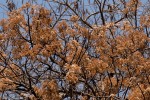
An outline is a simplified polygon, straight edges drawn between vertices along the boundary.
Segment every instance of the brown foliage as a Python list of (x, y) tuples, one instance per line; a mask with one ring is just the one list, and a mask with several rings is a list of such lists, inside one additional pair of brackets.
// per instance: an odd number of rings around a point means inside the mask
[(45, 0), (45, 5), (40, 5), (34, 1), (25, 3), (22, 2), (22, 6), (18, 9), (14, 2), (8, 2), (7, 8), (8, 10), (7, 15), (8, 17), (0, 20), (1, 33), (0, 34), (0, 93), (1, 99), (50, 100), (123, 100), (127, 99), (132, 100), (149, 100), (150, 96), (150, 21), (149, 13), (143, 11), (149, 8), (142, 8), (144, 4), (138, 0), (131, 0), (127, 1), (123, 0), (89, 0), (86, 2), (83, 0), (79, 1), (69, 0)]

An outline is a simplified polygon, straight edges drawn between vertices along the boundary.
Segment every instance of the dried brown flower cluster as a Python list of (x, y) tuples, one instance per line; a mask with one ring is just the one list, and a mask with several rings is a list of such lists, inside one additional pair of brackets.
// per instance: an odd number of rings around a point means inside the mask
[[(148, 12), (144, 13), (144, 10), (149, 8), (143, 8), (142, 1), (136, 0), (127, 0), (129, 1), (121, 0), (89, 0), (86, 2), (83, 0), (79, 1), (69, 0), (47, 0), (44, 6), (38, 5), (35, 1), (22, 4), (22, 7), (18, 8), (17, 9), (15, 3), (9, 2), (14, 4), (13, 8), (8, 7), (8, 17), (0, 20), (0, 29), (1, 27), (0, 36), (0, 96), (2, 100), (9, 99), (17, 100), (21, 99), (28, 100), (128, 100), (150, 100), (150, 15)], [(74, 8), (74, 4), (78, 5), (78, 7)]]

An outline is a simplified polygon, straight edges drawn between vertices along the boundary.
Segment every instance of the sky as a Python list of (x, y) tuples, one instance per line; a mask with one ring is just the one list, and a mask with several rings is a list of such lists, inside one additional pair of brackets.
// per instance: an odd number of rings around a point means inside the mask
[[(6, 3), (7, 0), (1, 0), (0, 1), (0, 19), (7, 17), (6, 16), (6, 7), (5, 9), (4, 5), (8, 5)], [(29, 1), (31, 2), (31, 0), (17, 0), (13, 0), (17, 6), (18, 7), (20, 7), (22, 3), (22, 1), (26, 2)], [(41, 3), (45, 0), (33, 0), (38, 2)], [(7, 1), (11, 1), (9, 0)]]
[[(8, 0), (0, 0), (0, 21), (2, 18), (6, 18), (6, 8), (3, 6), (6, 5), (6, 1)], [(21, 5), (22, 0), (16, 0), (12, 0), (16, 2), (14, 3), (18, 6), (22, 6)], [(41, 3), (45, 0), (33, 0), (36, 1), (39, 3)], [(141, 2), (145, 3), (147, 3), (145, 2), (149, 0), (141, 0)], [(25, 2), (30, 1), (31, 3), (31, 0), (23, 0)], [(87, 2), (89, 1), (87, 0), (86, 0)]]

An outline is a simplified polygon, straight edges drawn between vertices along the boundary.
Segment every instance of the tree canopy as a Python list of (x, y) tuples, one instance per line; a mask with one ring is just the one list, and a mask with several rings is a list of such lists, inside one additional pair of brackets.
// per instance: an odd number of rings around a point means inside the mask
[(139, 0), (44, 0), (41, 2), (37, 0), (20, 0), (21, 2), (13, 0), (6, 0), (6, 4), (0, 3), (0, 5), (6, 17), (0, 20), (0, 96), (2, 100), (8, 99), (17, 100), (21, 99), (26, 100), (149, 100), (150, 96), (150, 15), (149, 0), (145, 3)]

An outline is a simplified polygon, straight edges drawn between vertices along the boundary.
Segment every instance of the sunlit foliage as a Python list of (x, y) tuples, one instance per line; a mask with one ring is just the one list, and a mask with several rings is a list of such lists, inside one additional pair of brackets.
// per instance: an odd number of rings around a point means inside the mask
[(21, 7), (17, 7), (15, 2), (7, 0), (6, 3), (7, 13), (7, 17), (0, 20), (0, 96), (2, 100), (7, 99), (20, 100), (18, 99), (31, 100), (129, 100), (149, 100), (150, 96), (150, 16), (148, 12), (144, 12), (149, 8), (144, 7), (144, 2), (137, 0), (76, 0), (45, 0), (42, 5), (35, 0), (31, 2), (22, 2)]

